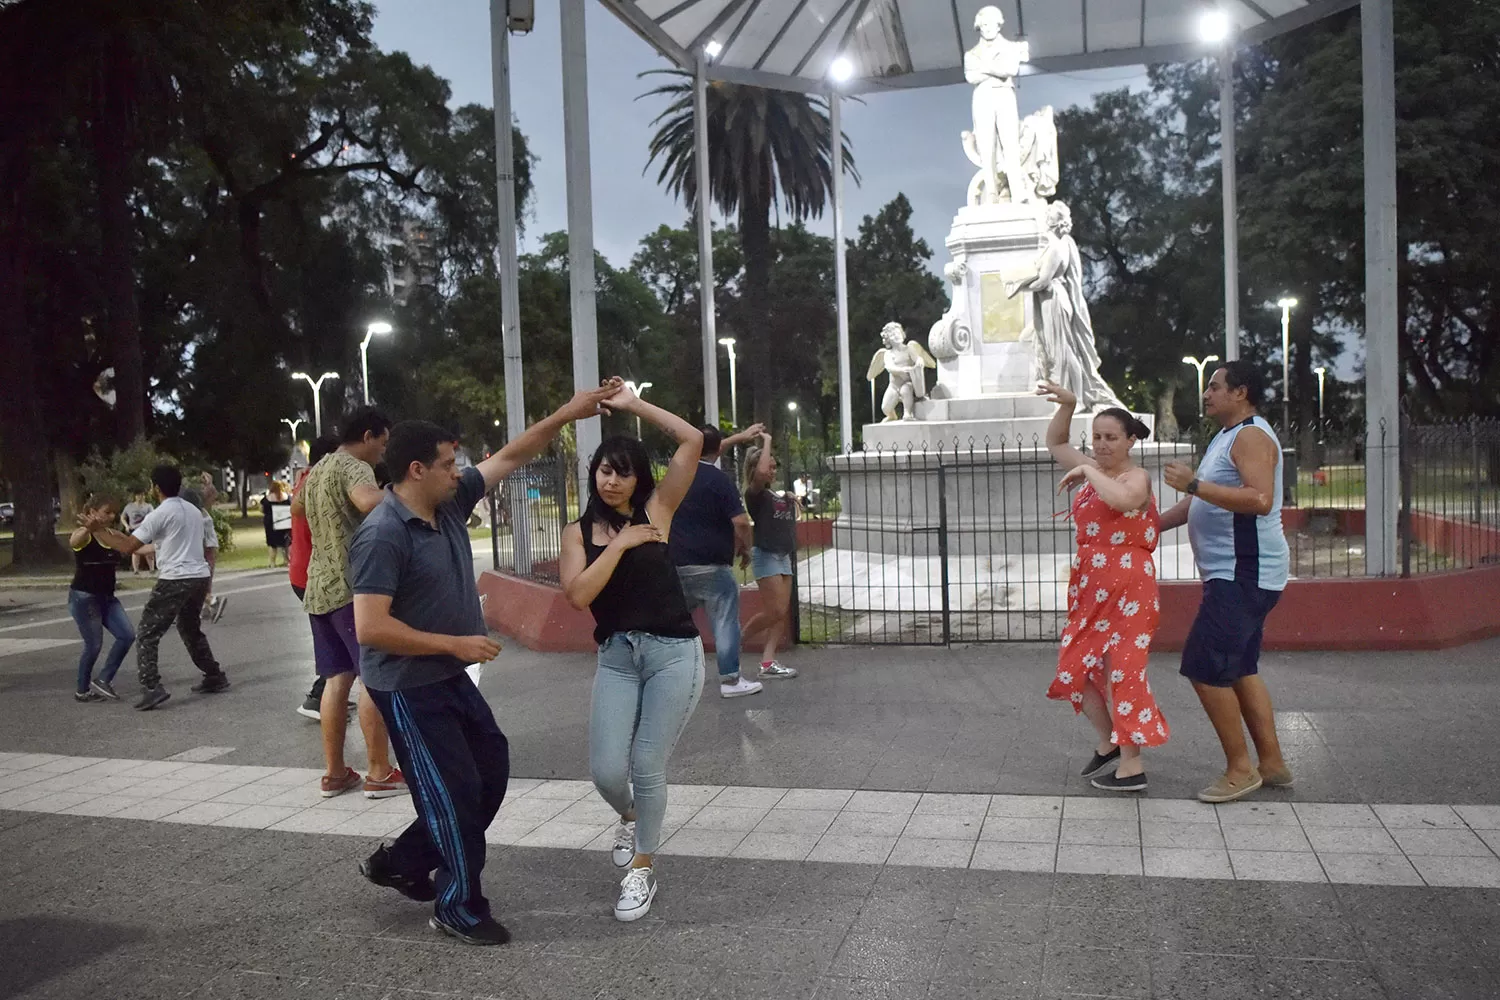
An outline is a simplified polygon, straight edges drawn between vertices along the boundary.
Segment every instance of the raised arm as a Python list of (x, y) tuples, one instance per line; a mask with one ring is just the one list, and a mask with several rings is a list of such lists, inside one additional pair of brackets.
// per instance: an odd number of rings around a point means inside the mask
[(721, 449), (739, 446), (754, 440), (760, 436), (765, 430), (764, 424), (756, 423), (743, 430), (727, 437), (722, 442)]
[(1141, 509), (1148, 501), (1151, 491), (1150, 476), (1145, 470), (1137, 467), (1128, 470), (1118, 478), (1109, 476), (1091, 463), (1078, 467), (1081, 474), (1094, 488), (1099, 497), (1110, 507), (1123, 513)]
[(617, 392), (620, 382), (618, 378), (607, 379), (599, 388), (578, 391), (567, 403), (542, 420), (530, 426), (527, 430), (477, 466), (484, 479), (486, 491), (491, 490), (517, 468), (540, 455), (568, 423), (598, 415), (601, 403)]
[(1036, 394), (1043, 396), (1058, 406), (1048, 426), (1046, 434), (1046, 447), (1053, 458), (1066, 472), (1081, 466), (1095, 466), (1094, 461), (1078, 449), (1070, 440), (1073, 415), (1077, 404), (1076, 394), (1054, 383), (1040, 383)]
[(658, 483), (647, 504), (648, 517), (653, 524), (664, 526), (668, 530), (674, 514), (695, 478), (703, 444), (702, 432), (682, 418), (643, 400), (623, 385), (602, 404), (608, 411), (633, 415), (658, 427), (676, 442), (677, 446), (662, 480)]

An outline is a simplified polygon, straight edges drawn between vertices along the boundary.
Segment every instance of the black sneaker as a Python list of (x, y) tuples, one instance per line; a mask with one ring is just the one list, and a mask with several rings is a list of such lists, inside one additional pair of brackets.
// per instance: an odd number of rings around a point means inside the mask
[(81, 692), (74, 692), (74, 701), (86, 703), (91, 702), (104, 701), (103, 697), (97, 694), (92, 690)]
[(109, 682), (99, 679), (93, 679), (90, 685), (91, 691), (105, 699), (116, 701), (122, 700)]
[(1080, 777), (1090, 777), (1103, 771), (1109, 765), (1118, 761), (1121, 753), (1120, 747), (1116, 746), (1108, 755), (1102, 755), (1095, 753), (1090, 761), (1080, 773)]
[(436, 890), (429, 876), (414, 877), (395, 871), (390, 863), (388, 846), (382, 845), (368, 858), (359, 865), (360, 872), (370, 882), (379, 886), (392, 888), (408, 898), (420, 902), (432, 902), (436, 897)]
[(297, 715), (316, 721), (321, 721), (321, 710), (320, 699), (308, 694), (301, 706), (296, 709)]
[(158, 707), (170, 698), (170, 693), (159, 683), (154, 687), (143, 692), (141, 698), (135, 703), (134, 708), (140, 711), (147, 711)]
[(482, 946), (506, 945), (511, 939), (511, 934), (503, 925), (492, 919), (486, 919), (472, 928), (460, 929), (447, 924), (435, 916), (429, 919), (429, 926), (434, 929), (471, 945)]
[(221, 671), (217, 673), (205, 675), (199, 683), (194, 685), (191, 689), (194, 693), (218, 693), (226, 690), (230, 687), (230, 683), (226, 675)]
[(1122, 778), (1115, 774), (1102, 775), (1091, 779), (1091, 786), (1102, 790), (1121, 792), (1144, 792), (1147, 788), (1147, 778), (1144, 772), (1136, 775)]

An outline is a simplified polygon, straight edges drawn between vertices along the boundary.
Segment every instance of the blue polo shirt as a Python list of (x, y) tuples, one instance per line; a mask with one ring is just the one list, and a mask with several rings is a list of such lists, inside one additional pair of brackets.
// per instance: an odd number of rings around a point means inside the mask
[[(391, 616), (418, 631), (458, 636), (487, 634), (474, 577), (471, 542), (466, 528), (469, 515), (485, 494), (483, 477), (476, 467), (463, 469), (456, 495), (436, 508), (436, 527), (410, 511), (388, 486), (382, 501), (359, 526), (350, 549), (350, 573), (354, 595), (375, 594), (392, 597)], [(361, 645), (361, 677), (366, 687), (381, 691), (395, 691), (443, 681), (463, 671), (467, 664), (451, 656), (404, 656)]]
[(700, 461), (693, 482), (674, 515), (669, 536), (669, 555), (676, 566), (727, 565), (732, 563), (734, 552), (734, 531), (732, 519), (745, 512), (737, 490), (728, 476), (712, 462)]

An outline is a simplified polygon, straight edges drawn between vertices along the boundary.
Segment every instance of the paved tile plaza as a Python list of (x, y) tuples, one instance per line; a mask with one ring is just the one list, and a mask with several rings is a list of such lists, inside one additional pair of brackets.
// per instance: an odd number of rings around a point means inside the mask
[[(164, 641), (163, 672), (174, 699), (155, 714), (70, 701), (76, 642), (59, 601), (0, 614), (0, 968), (0, 998), (231, 997), (259, 998), (582, 997), (1130, 997), (1488, 998), (1500, 996), (1500, 786), (1481, 764), (1500, 706), (1493, 642), (1435, 655), (1268, 655), (1265, 660), (1297, 788), (1215, 808), (1191, 799), (1219, 764), (1217, 744), (1169, 655), (1153, 661), (1154, 682), (1175, 739), (1147, 759), (1152, 791), (1141, 799), (1105, 798), (1076, 777), (1089, 752), (1085, 723), (1043, 698), (1054, 652), (1045, 646), (796, 651), (804, 676), (747, 699), (704, 698), (674, 757), (659, 898), (646, 920), (623, 926), (611, 917), (616, 879), (606, 853), (611, 816), (585, 779), (590, 657), (505, 652), (481, 684), (512, 742), (516, 779), (489, 837), (486, 890), (517, 940), (504, 949), (471, 949), (433, 936), (423, 907), (361, 881), (353, 864), (411, 817), (409, 800), (318, 797), (318, 727), (291, 713), (310, 675), (310, 638), (295, 602), (278, 577), (251, 575), (222, 585), (233, 603), (210, 637), (235, 686), (224, 696), (191, 695), (192, 668), (172, 636)], [(351, 726), (351, 764), (363, 761)]]

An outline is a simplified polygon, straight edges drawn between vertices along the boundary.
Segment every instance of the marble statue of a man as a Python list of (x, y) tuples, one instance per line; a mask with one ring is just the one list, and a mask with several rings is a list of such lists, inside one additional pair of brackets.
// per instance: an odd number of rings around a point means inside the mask
[(883, 372), (889, 373), (889, 381), (881, 407), (886, 422), (897, 420), (897, 403), (904, 408), (904, 420), (916, 420), (914, 409), (917, 400), (926, 398), (925, 368), (937, 368), (936, 362), (919, 342), (907, 341), (902, 324), (891, 321), (881, 331), (883, 347), (874, 354), (866, 378), (872, 382)]
[(1016, 89), (1016, 78), (1030, 57), (1029, 43), (1008, 40), (1001, 33), (1005, 18), (996, 6), (984, 6), (977, 13), (974, 24), (980, 35), (980, 41), (964, 55), (965, 77), (974, 88), (972, 103), (974, 126), (973, 135), (980, 161), (985, 203), (995, 204), (1001, 202), (1002, 178), (1013, 202), (1022, 203), (1034, 200), (1033, 186), (1025, 184), (1022, 173), (1020, 142), (1021, 134)]
[(1083, 275), (1080, 254), (1071, 234), (1071, 214), (1067, 205), (1056, 201), (1046, 209), (1046, 244), (1038, 260), (1036, 277), (1005, 284), (1008, 297), (1025, 291), (1034, 295), (1036, 365), (1033, 378), (1062, 385), (1077, 394), (1082, 413), (1122, 404), (1100, 373), (1100, 363), (1088, 306), (1083, 293)]

